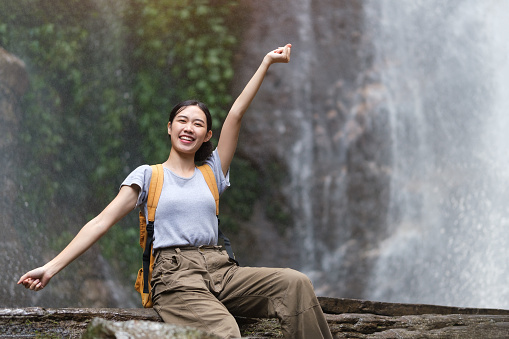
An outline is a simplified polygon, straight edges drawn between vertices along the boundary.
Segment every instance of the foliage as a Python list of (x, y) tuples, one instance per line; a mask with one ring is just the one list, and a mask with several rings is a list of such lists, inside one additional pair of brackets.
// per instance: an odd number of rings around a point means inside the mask
[(234, 34), (233, 22), (226, 19), (232, 16), (235, 3), (226, 1), (213, 5), (213, 1), (187, 1), (161, 0), (154, 2), (143, 0), (134, 0), (127, 20), (131, 29), (130, 42), (135, 47), (131, 67), (136, 73), (135, 85), (136, 109), (139, 115), (140, 128), (143, 135), (143, 156), (152, 163), (166, 158), (168, 151), (168, 140), (162, 137), (166, 134), (166, 125), (171, 107), (180, 101), (188, 99), (197, 99), (206, 103), (214, 119), (212, 127), (217, 128), (225, 115), (227, 105), (231, 103), (231, 98), (228, 92), (230, 81), (233, 75), (232, 59), (234, 46), (237, 40)]
[[(25, 62), (30, 75), (31, 87), (22, 101), (24, 116), (22, 120), (22, 193), (19, 197), (38, 219), (37, 224), (57, 235), (51, 246), (58, 247), (86, 221), (86, 216), (97, 214), (113, 196), (123, 178), (135, 165), (165, 161), (169, 150), (166, 125), (171, 106), (181, 100), (195, 98), (207, 103), (214, 119), (213, 126), (217, 130), (232, 100), (228, 92), (233, 73), (233, 53), (237, 40), (236, 1), (200, 0), (195, 1), (173, 0), (117, 0), (106, 2), (87, 0), (19, 0), (0, 2), (0, 46), (19, 57)], [(108, 234), (101, 242), (104, 255), (121, 259), (113, 263), (118, 269), (130, 271), (140, 264), (131, 257), (138, 254), (137, 239), (138, 227), (134, 216)], [(244, 200), (248, 205), (252, 197), (246, 196)], [(241, 211), (243, 218), (250, 212)]]
[(123, 278), (125, 278), (129, 285), (134, 284), (138, 270), (141, 266), (142, 262), (142, 250), (139, 244), (139, 231), (137, 213), (131, 213), (122, 224), (112, 228), (109, 232), (107, 236), (100, 241), (102, 254), (107, 258), (116, 272), (120, 272)]
[(265, 184), (267, 188), (265, 192), (267, 196), (266, 207), (266, 216), (273, 221), (279, 235), (284, 235), (291, 226), (293, 220), (286, 199), (279, 188), (288, 185), (288, 169), (280, 162), (274, 159), (267, 166), (267, 173), (265, 176)]
[[(14, 5), (13, 2), (2, 2), (1, 16), (2, 33), (0, 40), (1, 45), (24, 60), (30, 73), (31, 87), (23, 102), (24, 119), (20, 136), (24, 145), (23, 169), (25, 181), (24, 186), (31, 189), (24, 190), (23, 200), (28, 202), (34, 208), (33, 213), (41, 214), (51, 209), (54, 205), (74, 209), (70, 206), (66, 206), (64, 198), (72, 196), (77, 208), (69, 213), (79, 212), (86, 198), (86, 193), (81, 193), (76, 184), (89, 171), (91, 162), (86, 160), (87, 138), (94, 116), (83, 117), (84, 110), (94, 113), (94, 107), (86, 107), (86, 100), (91, 91), (83, 85), (87, 54), (86, 50), (89, 37), (87, 29), (76, 24), (71, 19), (83, 20), (83, 13), (90, 9), (81, 1), (70, 1), (66, 15), (53, 9), (58, 8), (63, 9), (65, 1), (54, 1), (55, 8), (51, 8), (43, 1), (22, 0)], [(73, 170), (82, 166), (83, 171)]]
[(221, 229), (228, 234), (234, 234), (239, 232), (240, 224), (243, 221), (247, 221), (251, 216), (253, 211), (253, 207), (257, 199), (262, 192), (260, 185), (260, 180), (258, 172), (254, 168), (247, 160), (237, 157), (232, 160), (230, 175), (230, 181), (236, 189), (228, 190), (221, 196), (220, 207)]

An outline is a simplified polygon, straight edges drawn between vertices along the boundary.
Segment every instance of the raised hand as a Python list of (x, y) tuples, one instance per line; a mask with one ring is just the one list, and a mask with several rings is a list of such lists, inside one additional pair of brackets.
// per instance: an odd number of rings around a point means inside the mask
[(287, 43), (284, 47), (280, 47), (268, 53), (266, 56), (270, 61), (271, 65), (273, 63), (288, 63), (290, 60), (291, 49), (292, 45)]
[(221, 162), (223, 173), (226, 175), (234, 155), (237, 144), (242, 117), (251, 103), (259, 89), (266, 74), (271, 64), (276, 63), (288, 63), (290, 60), (291, 44), (287, 44), (283, 47), (280, 47), (270, 52), (265, 55), (261, 64), (232, 106), (223, 124), (219, 139), (217, 148)]

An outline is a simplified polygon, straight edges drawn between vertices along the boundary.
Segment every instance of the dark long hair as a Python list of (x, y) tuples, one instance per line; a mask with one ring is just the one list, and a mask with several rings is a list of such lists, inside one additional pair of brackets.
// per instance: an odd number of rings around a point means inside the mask
[[(197, 100), (186, 100), (175, 105), (171, 111), (169, 117), (169, 122), (172, 123), (176, 115), (185, 108), (189, 106), (198, 106), (204, 113), (206, 117), (207, 133), (212, 129), (212, 118), (209, 110), (205, 104)], [(194, 158), (195, 162), (201, 162), (205, 160), (209, 157), (213, 150), (213, 146), (210, 140), (203, 143), (196, 153)]]

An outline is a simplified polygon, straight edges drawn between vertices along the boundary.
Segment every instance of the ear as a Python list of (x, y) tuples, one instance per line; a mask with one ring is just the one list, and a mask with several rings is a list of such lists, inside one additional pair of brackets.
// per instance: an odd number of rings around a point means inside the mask
[(209, 130), (207, 133), (205, 138), (204, 141), (205, 142), (209, 141), (212, 137), (212, 130)]
[(168, 135), (171, 135), (171, 122), (168, 122), (167, 129), (168, 127)]

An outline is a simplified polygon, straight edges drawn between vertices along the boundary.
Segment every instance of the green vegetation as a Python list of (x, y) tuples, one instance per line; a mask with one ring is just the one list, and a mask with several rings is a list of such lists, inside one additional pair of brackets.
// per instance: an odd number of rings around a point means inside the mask
[[(130, 62), (130, 69), (135, 73), (134, 86), (137, 100), (135, 109), (139, 112), (138, 122), (143, 138), (142, 154), (151, 164), (167, 157), (168, 150), (165, 125), (161, 117), (161, 112), (169, 113), (172, 106), (183, 99), (196, 98), (206, 103), (214, 119), (213, 127), (218, 128), (232, 99), (228, 92), (233, 73), (233, 50), (238, 39), (235, 35), (234, 17), (235, 1), (177, 1), (171, 0), (154, 2), (143, 0), (134, 0), (128, 12), (127, 18), (130, 28), (130, 44), (137, 47), (133, 50), (133, 56)], [(160, 126), (160, 132), (154, 130), (154, 126)]]
[(228, 234), (237, 234), (241, 226), (241, 222), (249, 220), (252, 214), (254, 205), (259, 196), (262, 192), (260, 185), (260, 179), (258, 173), (249, 162), (239, 157), (235, 157), (231, 166), (230, 176), (230, 180), (235, 189), (229, 190), (221, 197), (220, 204), (220, 211), (221, 229)]
[[(91, 215), (95, 215), (112, 199), (125, 176), (137, 165), (165, 161), (169, 150), (166, 127), (169, 111), (178, 101), (193, 98), (206, 102), (214, 118), (213, 125), (217, 131), (232, 100), (229, 94), (230, 82), (233, 76), (233, 54), (239, 37), (237, 7), (237, 1), (199, 0), (195, 1), (173, 0), (120, 0), (105, 2), (89, 0), (18, 0), (0, 2), (0, 46), (25, 61), (30, 77), (30, 89), (22, 100), (21, 152), (21, 177), (23, 189), (20, 193), (21, 202), (51, 240), (51, 247), (63, 247), (71, 234), (75, 234)], [(118, 270), (128, 275), (135, 274), (141, 259), (138, 243), (137, 214), (132, 214), (101, 241), (103, 252)], [(247, 196), (233, 199), (240, 218), (249, 217), (253, 197)], [(252, 171), (246, 171), (249, 179), (238, 179), (252, 187), (256, 181)], [(243, 169), (246, 165), (241, 161), (235, 163)]]
[(276, 159), (269, 162), (267, 167), (268, 175), (266, 175), (266, 187), (268, 188), (266, 193), (267, 199), (266, 204), (266, 216), (273, 221), (279, 235), (283, 236), (291, 226), (293, 221), (287, 202), (280, 188), (288, 184), (286, 181), (288, 177), (288, 171), (284, 165)]

